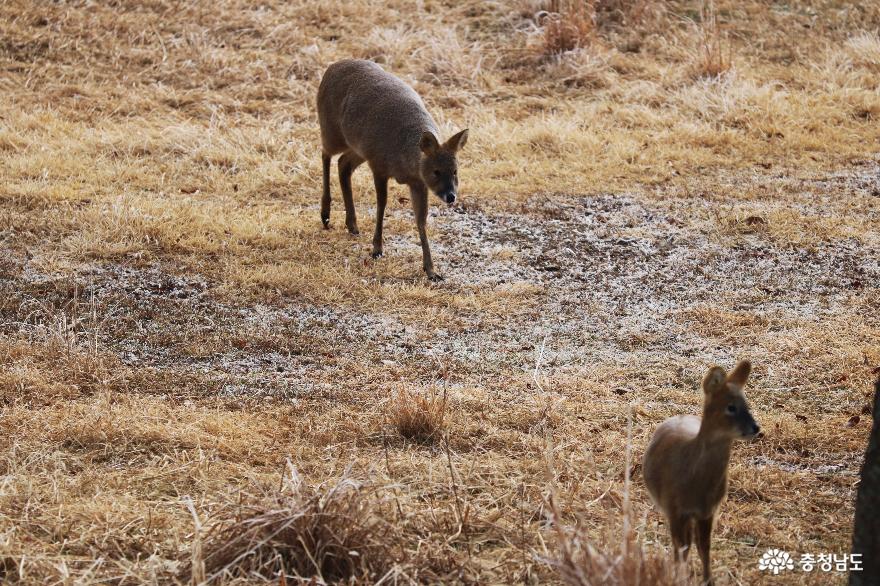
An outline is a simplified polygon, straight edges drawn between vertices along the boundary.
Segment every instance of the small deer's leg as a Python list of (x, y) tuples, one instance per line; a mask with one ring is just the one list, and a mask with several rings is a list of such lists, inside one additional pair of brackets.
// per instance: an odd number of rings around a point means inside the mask
[(692, 539), (692, 518), (684, 516), (677, 516), (669, 519), (671, 535), (674, 549), (673, 554), (675, 561), (686, 561), (688, 556)]
[(331, 204), (330, 179), (331, 155), (322, 152), (323, 178), (323, 190), (321, 202), (321, 218), (324, 229), (329, 229), (330, 212)]
[(346, 215), (346, 226), (349, 232), (354, 235), (359, 234), (356, 217), (351, 184), (351, 176), (354, 170), (365, 161), (352, 151), (347, 151), (340, 156), (338, 163), (340, 183)]
[(372, 253), (372, 258), (380, 258), (383, 254), (383, 227), (384, 215), (387, 202), (387, 198), (388, 178), (379, 176), (374, 173), (374, 180), (377, 198), (376, 217), (376, 222), (373, 240)]
[(426, 232), (426, 224), (428, 212), (428, 191), (426, 186), (422, 184), (410, 185), (412, 203), (416, 218), (417, 227), (423, 254), (423, 268), (429, 280), (434, 281), (442, 280), (442, 277), (434, 272), (430, 249)]
[(701, 519), (696, 521), (696, 541), (702, 564), (703, 574), (703, 584), (711, 586), (712, 582), (711, 577), (710, 552), (710, 542), (713, 523), (713, 519), (711, 517), (707, 519)]

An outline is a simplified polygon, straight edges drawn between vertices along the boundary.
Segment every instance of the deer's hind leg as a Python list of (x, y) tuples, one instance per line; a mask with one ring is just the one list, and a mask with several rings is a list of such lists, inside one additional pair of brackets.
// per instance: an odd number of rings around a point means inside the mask
[(686, 561), (693, 539), (693, 519), (686, 516), (669, 517), (670, 531), (674, 550), (673, 553), (675, 561)]
[(358, 229), (351, 185), (351, 176), (355, 169), (364, 162), (364, 159), (352, 151), (347, 151), (340, 156), (338, 163), (340, 184), (342, 193), (346, 216), (346, 226), (349, 232), (354, 235), (360, 234)]
[(321, 203), (321, 217), (322, 223), (324, 230), (329, 229), (329, 225), (331, 204), (330, 179), (331, 156), (325, 152), (322, 152), (323, 180), (323, 189)]
[(387, 203), (388, 178), (378, 175), (374, 171), (374, 181), (377, 195), (376, 222), (373, 240), (372, 257), (377, 258), (383, 256), (383, 224), (385, 211)]

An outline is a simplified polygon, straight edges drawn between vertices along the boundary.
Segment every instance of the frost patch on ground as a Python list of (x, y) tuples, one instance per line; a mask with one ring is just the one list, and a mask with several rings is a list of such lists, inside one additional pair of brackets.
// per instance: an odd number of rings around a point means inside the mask
[(812, 464), (800, 461), (796, 463), (779, 461), (762, 455), (751, 460), (749, 463), (759, 469), (766, 467), (774, 467), (786, 472), (795, 473), (807, 473), (819, 475), (858, 476), (858, 471), (850, 463)]
[[(730, 311), (779, 312), (812, 320), (841, 312), (849, 298), (880, 277), (879, 255), (857, 242), (836, 242), (809, 250), (780, 248), (758, 241), (731, 248), (718, 245), (707, 233), (681, 227), (676, 210), (650, 206), (627, 194), (540, 200), (522, 214), (497, 214), (490, 216), (478, 211), (443, 215), (443, 241), (450, 243), (443, 260), (454, 267), (450, 275), (464, 282), (478, 281), (482, 274), (499, 274), (541, 285), (546, 291), (544, 307), (534, 322), (558, 342), (575, 336), (585, 352), (606, 360), (633, 350), (633, 346), (656, 347), (686, 355), (709, 351), (706, 340), (689, 334), (675, 317), (683, 310), (704, 304), (720, 304)], [(504, 249), (514, 251), (515, 261), (498, 261), (471, 253), (482, 242), (482, 250)]]
[[(452, 364), (461, 382), (478, 385), (513, 372), (528, 380), (540, 352), (543, 375), (581, 373), (598, 363), (644, 365), (667, 360), (670, 355), (720, 361), (732, 361), (738, 349), (696, 332), (682, 315), (704, 307), (813, 321), (830, 317), (855, 318), (852, 298), (880, 279), (880, 251), (855, 241), (837, 241), (810, 248), (781, 248), (756, 238), (731, 247), (719, 244), (719, 239), (699, 223), (687, 224), (676, 200), (645, 202), (628, 193), (536, 198), (519, 213), (491, 213), (469, 208), (434, 209), (432, 219), (434, 260), (448, 278), (440, 287), (452, 294), (499, 291), (517, 284), (528, 284), (534, 311), (502, 319), (477, 310), (463, 311), (442, 328), (425, 328), (391, 312), (311, 305), (295, 300), (268, 305), (220, 301), (202, 275), (180, 275), (161, 263), (142, 268), (112, 263), (84, 266), (73, 279), (35, 273), (25, 261), (9, 264), (3, 330), (20, 333), (52, 318), (52, 312), (67, 311), (74, 292), (85, 305), (94, 301), (100, 309), (97, 339), (128, 365), (201, 374), (217, 381), (219, 392), (293, 397), (314, 391), (331, 392), (338, 377), (357, 378), (360, 364), (381, 365), (389, 381), (398, 380), (403, 367), (424, 382), (436, 377), (442, 361)], [(387, 235), (386, 250), (421, 254), (414, 232)], [(395, 210), (392, 217), (412, 217), (407, 210)]]

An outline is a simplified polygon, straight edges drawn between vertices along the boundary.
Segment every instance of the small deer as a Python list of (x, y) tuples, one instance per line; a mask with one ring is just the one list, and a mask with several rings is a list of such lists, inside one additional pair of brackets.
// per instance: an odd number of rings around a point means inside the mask
[(383, 256), (383, 222), (387, 199), (387, 186), (389, 177), (409, 187), (423, 254), (423, 266), (428, 278), (434, 282), (443, 278), (434, 271), (426, 230), (429, 189), (450, 206), (456, 201), (458, 186), (458, 167), (456, 153), (467, 143), (468, 129), (462, 130), (440, 145), (437, 126), (418, 94), (408, 85), (373, 62), (362, 60), (342, 60), (329, 66), (320, 83), (317, 102), (322, 141), (323, 189), (321, 204), (321, 218), (325, 230), (329, 228), (331, 198), (330, 193), (330, 168), (332, 155), (341, 154), (338, 161), (339, 179), (344, 202), (346, 227), (351, 234), (359, 234), (351, 187), (351, 175), (357, 167), (366, 161), (372, 170), (377, 197), (376, 223), (371, 255), (376, 258)]
[(686, 560), (691, 543), (695, 539), (702, 563), (704, 583), (711, 584), (710, 557), (710, 540), (713, 522), (720, 504), (727, 492), (727, 473), (732, 444), (735, 440), (753, 438), (760, 430), (750, 411), (743, 389), (751, 370), (751, 362), (741, 361), (729, 375), (721, 367), (715, 366), (708, 371), (702, 383), (705, 396), (702, 420), (690, 415), (670, 417), (658, 426), (643, 457), (643, 475), (649, 492), (654, 502), (667, 518), (673, 544), (675, 561)]

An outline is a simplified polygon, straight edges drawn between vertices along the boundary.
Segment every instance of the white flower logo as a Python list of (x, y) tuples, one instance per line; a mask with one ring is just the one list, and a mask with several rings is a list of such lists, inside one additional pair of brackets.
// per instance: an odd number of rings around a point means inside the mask
[(759, 564), (759, 570), (766, 571), (771, 571), (775, 575), (784, 570), (792, 570), (794, 566), (791, 556), (785, 551), (775, 548), (771, 548), (764, 553), (760, 559)]

